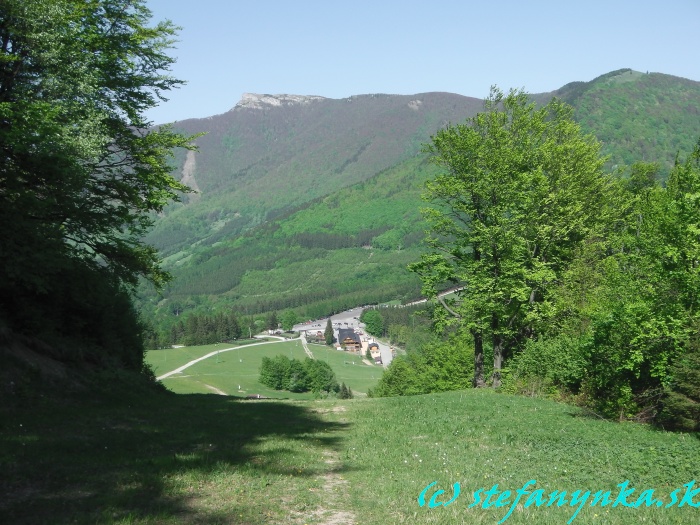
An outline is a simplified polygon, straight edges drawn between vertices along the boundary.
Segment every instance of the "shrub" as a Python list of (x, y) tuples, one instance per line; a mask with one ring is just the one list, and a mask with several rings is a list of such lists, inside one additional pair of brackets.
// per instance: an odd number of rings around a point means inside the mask
[(332, 392), (337, 393), (340, 389), (333, 370), (326, 362), (311, 359), (307, 357), (303, 362), (296, 359), (291, 359), (283, 355), (278, 355), (273, 358), (263, 357), (260, 371), (259, 382), (264, 385), (277, 390), (285, 390), (293, 392)]
[(662, 401), (662, 408), (657, 418), (657, 423), (665, 428), (690, 432), (700, 431), (700, 350), (695, 342), (684, 356), (676, 361), (672, 368), (673, 380), (670, 386), (666, 388), (664, 397)]
[(522, 351), (513, 357), (504, 376), (502, 390), (512, 393), (532, 395), (545, 395), (549, 396), (561, 394), (563, 391), (576, 392), (580, 389), (585, 373), (586, 360), (583, 343), (580, 339), (565, 335), (537, 340), (529, 340)]
[(395, 358), (384, 372), (378, 384), (371, 392), (371, 397), (383, 397), (421, 394), (454, 390), (469, 388), (472, 384), (474, 355), (472, 346), (464, 337), (454, 336), (445, 342), (431, 342), (424, 345), (417, 351)]

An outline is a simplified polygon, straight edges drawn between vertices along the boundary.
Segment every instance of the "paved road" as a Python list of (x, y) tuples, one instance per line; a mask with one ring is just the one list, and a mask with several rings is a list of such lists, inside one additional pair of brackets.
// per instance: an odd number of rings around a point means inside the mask
[(382, 362), (386, 368), (390, 364), (393, 358), (390, 346), (380, 341), (376, 341), (379, 345)]
[[(337, 324), (341, 325), (341, 328), (356, 328), (360, 327), (360, 323), (358, 319), (362, 312), (363, 308), (359, 307), (347, 311), (338, 313), (331, 316), (331, 321), (334, 326)], [(324, 331), (327, 323), (327, 317), (310, 323), (302, 323), (298, 324), (293, 327), (293, 331), (310, 330), (315, 330)]]

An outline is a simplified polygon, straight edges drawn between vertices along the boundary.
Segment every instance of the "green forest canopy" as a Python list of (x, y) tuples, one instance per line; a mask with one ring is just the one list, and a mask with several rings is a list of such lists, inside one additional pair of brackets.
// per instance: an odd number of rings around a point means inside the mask
[(168, 162), (174, 147), (190, 148), (190, 140), (166, 127), (152, 129), (143, 114), (162, 100), (165, 93), (183, 83), (166, 73), (174, 60), (167, 54), (177, 30), (169, 21), (151, 25), (151, 14), (142, 0), (6, 0), (0, 7), (0, 142), (3, 160), (0, 166), (0, 236), (0, 320), (5, 330), (46, 339), (61, 347), (65, 359), (85, 360), (85, 351), (94, 361), (121, 356), (122, 363), (140, 370), (142, 359), (138, 325), (126, 292), (143, 276), (159, 286), (168, 280), (168, 274), (161, 269), (156, 250), (140, 241), (152, 222), (152, 215), (188, 189), (170, 175), (172, 168)]

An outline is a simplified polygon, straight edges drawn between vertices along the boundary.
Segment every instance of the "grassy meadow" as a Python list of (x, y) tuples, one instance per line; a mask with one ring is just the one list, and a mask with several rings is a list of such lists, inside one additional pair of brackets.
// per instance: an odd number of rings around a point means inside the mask
[[(571, 523), (587, 524), (689, 523), (698, 521), (700, 510), (689, 506), (652, 507), (627, 508), (614, 504), (620, 489), (617, 485), (629, 480), (628, 488), (637, 488), (625, 501), (633, 505), (644, 490), (654, 489), (655, 498), (671, 504), (673, 490), (681, 488), (677, 495), (679, 503), (685, 493), (684, 484), (699, 479), (700, 441), (697, 436), (666, 433), (635, 424), (620, 424), (591, 418), (569, 406), (544, 400), (473, 390), (406, 398), (386, 398), (350, 402), (345, 416), (352, 425), (347, 437), (345, 462), (354, 505), (361, 523), (495, 524), (506, 516), (518, 489), (530, 480), (537, 480), (528, 490), (543, 489), (546, 501), (553, 490), (568, 492), (563, 506), (542, 504), (538, 507), (535, 499), (526, 509), (527, 494), (504, 523), (566, 524), (576, 513), (578, 505), (570, 506), (571, 492), (578, 490), (592, 493), (610, 490), (612, 503), (605, 506), (584, 504)], [(511, 490), (511, 497), (503, 497), (500, 507), (483, 508), (484, 492), (495, 486), (498, 491)], [(450, 506), (429, 507), (428, 503), (437, 489), (446, 490), (435, 499), (437, 503), (451, 500), (455, 481), (460, 483), (461, 494)], [(416, 499), (433, 480), (438, 482), (425, 495), (425, 505), (421, 508)], [(475, 499), (471, 494), (482, 488), (481, 502), (470, 508)], [(700, 490), (692, 500), (700, 506)], [(497, 492), (490, 501), (497, 501)]]
[[(627, 502), (634, 502), (642, 490), (655, 488), (655, 497), (671, 502), (670, 492), (699, 477), (700, 440), (694, 435), (666, 433), (635, 424), (618, 424), (590, 418), (571, 407), (544, 400), (512, 396), (485, 391), (468, 391), (403, 398), (298, 401), (292, 400), (245, 401), (220, 395), (176, 394), (137, 386), (88, 396), (78, 393), (60, 399), (34, 398), (19, 410), (0, 409), (0, 467), (4, 475), (0, 482), (0, 522), (18, 524), (314, 524), (498, 524), (510, 507), (470, 508), (476, 489), (516, 490), (532, 478), (547, 496), (551, 491), (610, 490), (614, 501), (624, 480), (637, 489)], [(584, 505), (572, 524), (682, 524), (697, 522), (699, 509), (689, 506), (627, 508)], [(565, 525), (577, 510), (568, 504), (523, 508), (524, 499), (504, 523)], [(436, 488), (447, 490), (434, 501), (447, 502), (455, 482), (460, 482), (461, 494), (451, 505), (427, 508)], [(433, 481), (439, 482), (425, 496), (426, 505), (420, 508), (417, 497)]]
[(375, 386), (381, 377), (383, 370), (382, 365), (365, 365), (360, 357), (340, 351), (335, 350), (327, 346), (322, 345), (308, 344), (309, 348), (316, 359), (327, 361), (334, 370), (339, 383), (344, 383), (352, 389), (353, 393), (361, 396), (366, 395), (367, 390)]
[[(311, 399), (315, 396), (310, 393), (294, 393), (274, 390), (258, 383), (260, 365), (263, 357), (273, 357), (279, 354), (302, 360), (307, 356), (299, 340), (262, 343), (258, 341), (244, 341), (242, 345), (222, 344), (148, 351), (146, 361), (159, 376), (183, 365), (188, 362), (218, 350), (220, 355), (208, 358), (162, 381), (166, 388), (177, 393), (211, 393), (217, 391), (234, 396), (243, 396), (257, 394), (272, 398)], [(366, 394), (367, 390), (376, 385), (382, 374), (382, 366), (364, 364), (360, 358), (325, 346), (309, 344), (309, 349), (317, 359), (327, 361), (334, 370), (339, 383), (345, 382), (357, 395)]]

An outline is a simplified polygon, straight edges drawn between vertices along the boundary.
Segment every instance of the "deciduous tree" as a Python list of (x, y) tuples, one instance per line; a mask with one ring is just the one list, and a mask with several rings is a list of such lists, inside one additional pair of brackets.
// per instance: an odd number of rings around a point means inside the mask
[(287, 310), (281, 315), (280, 320), (283, 330), (287, 331), (291, 331), (298, 320), (298, 317), (295, 311), (291, 310)]
[[(603, 262), (603, 290), (592, 320), (585, 385), (598, 410), (608, 416), (653, 418), (661, 404), (662, 392), (667, 391), (673, 404), (693, 390), (692, 367), (697, 360), (697, 330), (700, 313), (700, 143), (683, 162), (678, 161), (672, 170), (665, 186), (655, 182), (653, 165), (635, 165), (628, 183), (630, 191), (630, 207), (610, 244), (610, 254)], [(673, 413), (680, 419), (693, 420), (667, 405), (663, 415), (665, 425), (673, 425)]]
[(365, 325), (365, 330), (370, 334), (379, 337), (383, 335), (383, 327), (384, 329), (383, 319), (379, 311), (374, 309), (370, 309), (363, 312), (361, 320)]
[(462, 287), (458, 301), (441, 301), (445, 308), (438, 310), (438, 322), (457, 323), (468, 329), (474, 340), (476, 386), (484, 386), (483, 357), (485, 344), (492, 346), (494, 362), (493, 386), (500, 386), (500, 372), (504, 359), (526, 339), (533, 336), (551, 313), (550, 290), (572, 258), (579, 243), (596, 232), (605, 221), (609, 179), (602, 171), (604, 160), (600, 155), (600, 145), (593, 137), (584, 135), (572, 117), (572, 109), (556, 99), (540, 109), (521, 91), (505, 94), (493, 87), (483, 111), (463, 124), (447, 127), (436, 134), (425, 150), (444, 172), (428, 184), (425, 198), (434, 205), (423, 212), (431, 227), (428, 243), (431, 250), (410, 268), (422, 277), (425, 292), (433, 298), (447, 282)]
[(164, 93), (182, 83), (166, 73), (174, 60), (167, 54), (177, 29), (169, 22), (150, 25), (150, 13), (142, 0), (5, 0), (0, 5), (0, 217), (0, 308), (14, 329), (23, 329), (14, 304), (19, 300), (36, 303), (42, 294), (53, 294), (57, 283), (69, 268), (89, 267), (118, 286), (133, 285), (141, 275), (160, 285), (169, 278), (161, 268), (155, 249), (140, 241), (156, 213), (187, 188), (172, 177), (168, 162), (174, 147), (190, 148), (190, 140), (167, 127), (151, 128), (144, 113), (162, 100)]

